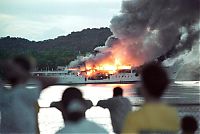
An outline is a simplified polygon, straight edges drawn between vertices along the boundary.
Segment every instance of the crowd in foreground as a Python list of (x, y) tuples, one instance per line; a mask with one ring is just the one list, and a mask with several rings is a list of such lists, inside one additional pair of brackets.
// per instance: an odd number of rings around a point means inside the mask
[[(160, 99), (169, 84), (169, 80), (167, 74), (160, 63), (150, 63), (143, 66), (140, 73), (141, 75), (141, 85), (139, 89), (140, 94), (144, 97), (145, 103), (136, 111), (132, 111), (132, 107), (130, 102), (127, 98), (123, 97), (123, 89), (119, 87), (113, 88), (113, 97), (106, 100), (100, 100), (96, 105), (104, 108), (109, 108), (113, 130), (116, 134), (125, 133), (131, 134), (140, 133), (173, 133), (194, 134), (198, 127), (197, 122), (192, 116), (186, 116), (180, 120), (176, 109), (160, 101)], [(7, 60), (1, 64), (1, 75), (3, 79), (0, 83), (0, 134), (21, 133), (29, 133), (34, 134), (39, 133), (38, 118), (39, 106), (37, 102), (41, 91), (49, 86), (56, 84), (59, 80), (49, 77), (33, 77), (30, 73), (34, 65), (31, 60), (25, 57), (14, 57), (16, 58)], [(85, 100), (80, 90), (74, 87), (69, 87), (63, 93), (61, 101), (52, 103), (51, 106), (57, 108), (62, 114), (65, 126), (56, 133), (62, 134), (60, 133), (98, 133), (105, 134), (109, 132), (100, 125), (85, 118), (85, 112), (93, 106), (92, 102), (89, 100)], [(11, 86), (5, 86), (5, 83), (9, 83)], [(28, 87), (32, 84), (32, 88)]]

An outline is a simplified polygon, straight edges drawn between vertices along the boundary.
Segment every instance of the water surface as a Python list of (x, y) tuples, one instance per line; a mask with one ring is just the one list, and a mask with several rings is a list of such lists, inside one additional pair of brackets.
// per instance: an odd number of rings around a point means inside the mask
[[(170, 85), (169, 88), (161, 99), (167, 103), (174, 104), (177, 109), (178, 109), (180, 117), (187, 115), (193, 115), (199, 120), (200, 118), (198, 112), (200, 110), (199, 105), (187, 105), (190, 104), (199, 104), (200, 88), (199, 81), (193, 82), (176, 82)], [(63, 126), (63, 122), (61, 114), (57, 109), (53, 108), (49, 108), (51, 101), (60, 101), (61, 97), (64, 90), (70, 86), (53, 86), (44, 90), (41, 94), (39, 101), (40, 106), (42, 107), (39, 113), (39, 122), (40, 126), (41, 134), (52, 134), (54, 133)], [(75, 87), (79, 88), (82, 92), (85, 99), (90, 99), (95, 106), (99, 100), (103, 99), (107, 99), (112, 97), (113, 89), (114, 87), (119, 86), (124, 89), (124, 96), (128, 98), (132, 102), (133, 106), (133, 110), (137, 110), (139, 105), (143, 103), (143, 98), (139, 97), (136, 93), (136, 89), (137, 85), (135, 84), (91, 84), (87, 85), (76, 85)], [(105, 128), (112, 134), (112, 128), (111, 124), (109, 110), (94, 106), (86, 112), (86, 118), (100, 124)]]

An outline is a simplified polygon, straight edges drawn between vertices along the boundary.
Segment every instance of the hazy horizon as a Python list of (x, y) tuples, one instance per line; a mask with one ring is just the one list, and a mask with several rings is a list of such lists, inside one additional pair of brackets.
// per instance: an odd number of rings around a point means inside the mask
[(90, 28), (94, 28), (109, 27), (111, 18), (118, 14), (120, 10), (122, 0), (100, 0), (102, 1), (96, 0), (67, 0), (69, 1), (61, 0), (42, 0), (38, 1), (32, 0), (27, 1), (25, 0), (14, 0), (16, 1), (8, 0), (2, 0), (0, 3), (0, 27), (1, 31), (0, 33), (0, 37), (8, 37), (6, 36), (25, 38), (29, 40), (40, 41), (48, 39), (52, 39), (60, 36), (64, 36), (69, 34), (72, 32), (82, 31), (84, 29)]
[(0, 36), (0, 40), (2, 38), (10, 37), (11, 38), (19, 38), (26, 39), (30, 41), (34, 41), (38, 42), (47, 40), (51, 39), (55, 39), (61, 36), (67, 36), (74, 32), (80, 32), (87, 29), (93, 29), (97, 28), (95, 29), (106, 28), (110, 28), (108, 27), (97, 27), (99, 28), (93, 27), (95, 28), (85, 28), (80, 30), (74, 31), (72, 31), (66, 34), (60, 35), (55, 35), (55, 37), (53, 37), (45, 39), (37, 40), (32, 40), (27, 38), (16, 36), (12, 36), (8, 35), (4, 36)]

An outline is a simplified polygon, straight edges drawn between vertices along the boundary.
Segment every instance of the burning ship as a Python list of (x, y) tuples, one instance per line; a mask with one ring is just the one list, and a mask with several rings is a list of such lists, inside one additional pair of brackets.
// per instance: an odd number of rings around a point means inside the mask
[(98, 84), (103, 83), (101, 84), (110, 83), (125, 83), (136, 82), (140, 80), (139, 76), (136, 71), (135, 69), (129, 68), (131, 69), (127, 69), (109, 70), (92, 70), (94, 69), (82, 71), (78, 69), (66, 69), (63, 71), (52, 71), (34, 72), (32, 73), (36, 76), (44, 76), (57, 77), (59, 80), (59, 84)]
[[(121, 83), (127, 84), (125, 83), (139, 82), (140, 80), (140, 75), (139, 71), (141, 67), (135, 67), (128, 65), (121, 65), (119, 61), (117, 60), (116, 59), (115, 64), (109, 64), (107, 63), (96, 65), (89, 64), (85, 63), (84, 66), (80, 66), (75, 68), (70, 68), (66, 67), (63, 71), (49, 71), (33, 72), (34, 77), (35, 76), (42, 76), (57, 77), (59, 80), (59, 84), (99, 84), (118, 83), (123, 84)], [(176, 72), (172, 71), (170, 67), (165, 67), (167, 72), (169, 73), (171, 81), (172, 80), (174, 80), (176, 76)]]
[(125, 83), (136, 82), (140, 80), (137, 70), (137, 68), (135, 68), (129, 65), (121, 65), (116, 63), (117, 64), (103, 64), (96, 66), (98, 65), (93, 65), (85, 63), (83, 66), (81, 66), (74, 68), (70, 68), (66, 67), (63, 71), (43, 71), (33, 72), (33, 75), (36, 76), (42, 76), (57, 77), (59, 80), (59, 84), (84, 84), (107, 83)]
[[(140, 81), (139, 71), (141, 66), (146, 63), (156, 60), (159, 62), (163, 62), (170, 63), (166, 65), (173, 65), (181, 61), (186, 62), (185, 55), (187, 53), (192, 53), (192, 50), (199, 47), (199, 37), (200, 33), (199, 24), (199, 0), (175, 0), (168, 1), (164, 0), (154, 0), (150, 1), (146, 0), (127, 0), (122, 2), (122, 9), (119, 15), (113, 17), (110, 23), (110, 29), (113, 34), (109, 37), (105, 43), (105, 46), (101, 46), (94, 49), (95, 53), (84, 56), (78, 56), (76, 60), (71, 62), (68, 68), (62, 71), (33, 72), (33, 75), (41, 76), (48, 76), (59, 77), (61, 83), (72, 83), (74, 84), (81, 83), (85, 84), (90, 83), (126, 83)], [(170, 79), (174, 79), (176, 76), (177, 67), (166, 67), (166, 71), (169, 73)], [(196, 63), (193, 65), (199, 65), (199, 60), (196, 60), (199, 53), (195, 54), (190, 54), (192, 58), (188, 58), (191, 63)]]

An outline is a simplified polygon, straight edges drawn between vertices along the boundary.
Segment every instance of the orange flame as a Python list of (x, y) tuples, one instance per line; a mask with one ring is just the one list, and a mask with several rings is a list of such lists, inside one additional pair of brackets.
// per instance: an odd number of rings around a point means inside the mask
[(111, 60), (110, 58), (107, 59), (106, 57), (104, 60), (94, 65), (89, 62), (86, 62), (85, 68), (87, 76), (89, 77), (97, 74), (98, 73), (105, 74), (105, 75), (109, 74), (113, 74), (117, 73), (118, 70), (127, 69), (131, 69), (131, 66), (129, 65), (123, 65), (120, 60), (121, 59), (116, 59), (112, 60), (114, 59)]
[[(114, 45), (113, 44), (112, 49), (106, 50), (109, 51), (110, 55), (99, 60), (100, 59), (93, 61), (89, 61), (91, 60), (86, 61), (84, 66), (82, 66), (79, 68), (82, 73), (83, 74), (87, 77), (91, 77), (96, 75), (99, 74), (103, 74), (106, 76), (109, 74), (114, 74), (118, 72), (118, 70), (129, 69), (130, 69), (133, 67), (140, 65), (141, 64), (140, 62), (142, 61), (139, 61), (130, 55), (130, 53), (127, 53), (127, 48), (125, 43), (121, 45)], [(122, 43), (124, 42), (119, 42)], [(125, 47), (122, 47), (123, 46)]]

